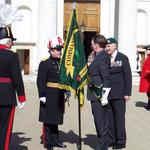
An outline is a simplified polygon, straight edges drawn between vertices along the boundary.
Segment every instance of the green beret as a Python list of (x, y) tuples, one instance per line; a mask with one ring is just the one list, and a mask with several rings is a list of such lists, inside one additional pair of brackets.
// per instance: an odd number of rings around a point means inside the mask
[(117, 40), (114, 38), (108, 38), (107, 40), (107, 44), (113, 44), (113, 43), (117, 44)]

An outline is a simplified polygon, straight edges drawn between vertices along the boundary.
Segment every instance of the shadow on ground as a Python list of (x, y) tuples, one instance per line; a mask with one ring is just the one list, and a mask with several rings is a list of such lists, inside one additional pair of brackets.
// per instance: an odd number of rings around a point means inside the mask
[[(62, 131), (60, 131), (60, 136), (63, 142), (74, 144), (76, 144), (77, 148), (79, 144), (79, 135), (78, 135), (71, 130), (67, 133), (66, 133)], [(86, 134), (86, 137), (84, 138), (82, 138), (82, 144), (87, 145), (91, 148), (94, 149), (95, 149), (97, 138), (97, 136), (92, 134)]]
[(135, 104), (136, 107), (144, 107), (148, 104), (147, 103), (140, 101), (136, 101)]
[(78, 146), (79, 140), (78, 135), (71, 130), (70, 131), (66, 133), (62, 131), (60, 131), (60, 139), (64, 142), (68, 143), (75, 144)]
[(23, 145), (24, 142), (31, 141), (31, 138), (27, 138), (25, 137), (25, 133), (19, 132), (14, 132), (16, 133), (12, 133), (10, 145), (10, 149), (13, 150), (28, 150), (28, 147)]
[(86, 137), (82, 139), (82, 140), (85, 146), (86, 145), (87, 145), (91, 148), (95, 149), (96, 145), (98, 145), (97, 138), (97, 136), (92, 134), (86, 134)]

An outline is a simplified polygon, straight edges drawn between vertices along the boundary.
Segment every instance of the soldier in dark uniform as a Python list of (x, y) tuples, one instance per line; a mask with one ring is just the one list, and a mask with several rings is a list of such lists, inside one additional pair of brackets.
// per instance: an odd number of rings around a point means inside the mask
[(14, 52), (10, 50), (11, 47), (13, 43), (14, 38), (9, 27), (0, 27), (0, 150), (8, 150), (9, 148), (10, 139), (12, 131), (14, 117), (15, 107), (17, 105), (16, 92), (17, 92), (19, 103), (19, 109), (20, 109), (24, 106), (26, 99), (25, 95), (23, 82), (20, 68), (19, 61), (17, 53)]
[[(98, 150), (108, 150), (108, 135), (109, 137), (108, 130), (108, 102), (107, 98), (110, 90), (110, 58), (106, 52), (105, 49), (107, 42), (106, 38), (102, 35), (97, 35), (93, 37), (91, 43), (95, 56), (92, 60), (91, 65), (89, 62), (88, 75), (91, 82), (88, 86), (87, 93), (87, 99), (91, 101), (92, 111), (93, 117), (94, 115), (94, 120), (97, 133), (98, 144), (95, 149)], [(96, 87), (101, 87), (99, 86), (103, 85), (102, 94), (103, 92), (102, 96), (101, 101), (98, 99), (94, 93), (94, 90), (91, 90), (91, 84), (95, 86)]]
[(63, 44), (62, 40), (61, 38), (56, 36), (56, 37), (49, 41), (48, 48), (49, 48), (50, 56), (47, 60), (43, 61), (39, 64), (37, 80), (37, 83), (40, 101), (40, 108), (39, 121), (44, 123), (43, 124), (43, 142), (46, 149), (52, 150), (54, 146), (55, 147), (59, 147), (64, 148), (67, 146), (60, 142), (59, 136), (58, 125), (59, 125), (63, 124), (64, 104), (64, 90), (60, 89), (59, 79), (60, 73), (60, 67), (59, 63), (61, 55), (61, 51)]
[(110, 70), (111, 74), (111, 78), (110, 82), (111, 86), (111, 89), (109, 97), (110, 108), (109, 111), (109, 117), (110, 125), (109, 123), (110, 131), (110, 146), (113, 146), (113, 149), (121, 149), (126, 147), (126, 135), (125, 122), (125, 118), (126, 102), (130, 99), (131, 93), (132, 83), (132, 79), (131, 70), (128, 58), (127, 56), (117, 51), (117, 42), (115, 38), (109, 38), (108, 40), (107, 38), (107, 43), (106, 50), (111, 57), (111, 68)]

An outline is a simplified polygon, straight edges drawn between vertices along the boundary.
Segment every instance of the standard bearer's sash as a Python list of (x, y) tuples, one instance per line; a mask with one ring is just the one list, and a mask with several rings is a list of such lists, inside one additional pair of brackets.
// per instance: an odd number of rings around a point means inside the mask
[(103, 84), (102, 84), (99, 86), (97, 86), (92, 83), (91, 82), (88, 86), (89, 88), (93, 93), (96, 97), (96, 98), (100, 100), (102, 98), (102, 94)]

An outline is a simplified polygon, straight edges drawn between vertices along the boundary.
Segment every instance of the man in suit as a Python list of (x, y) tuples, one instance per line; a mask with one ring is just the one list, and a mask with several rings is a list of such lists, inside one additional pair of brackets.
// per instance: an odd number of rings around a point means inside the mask
[[(89, 67), (88, 70), (88, 74), (90, 82), (88, 86), (87, 93), (87, 98), (90, 102), (91, 100), (92, 111), (93, 117), (94, 115), (94, 120), (98, 138), (98, 144), (95, 149), (98, 150), (108, 150), (108, 124), (108, 103), (107, 99), (110, 89), (110, 58), (109, 56), (104, 49), (107, 43), (107, 42), (106, 38), (102, 35), (97, 35), (92, 38), (91, 43), (93, 50), (93, 51), (95, 55), (93, 61), (92, 60), (89, 64), (88, 62)], [(103, 93), (102, 96), (101, 100), (95, 95), (93, 90), (91, 90), (91, 85), (96, 87), (100, 87), (103, 86), (102, 93)]]
[(13, 126), (14, 115), (15, 111), (15, 106), (17, 105), (17, 101), (16, 94), (17, 92), (19, 103), (18, 101), (19, 107), (20, 110), (24, 106), (26, 99), (24, 90), (24, 86), (21, 73), (18, 55), (14, 52), (10, 50), (13, 44), (14, 39), (11, 30), (11, 28), (7, 27), (0, 27), (0, 150), (8, 150)]
[(109, 122), (110, 132), (110, 141), (109, 143), (111, 147), (113, 144), (113, 149), (118, 149), (125, 148), (126, 146), (126, 136), (125, 121), (125, 117), (126, 103), (129, 99), (131, 95), (132, 82), (132, 78), (130, 66), (129, 61), (127, 56), (117, 51), (117, 42), (115, 38), (108, 38), (107, 41), (106, 52), (110, 55), (111, 59), (111, 70), (110, 68), (111, 76), (111, 81), (110, 79), (111, 87), (111, 91), (109, 97), (110, 108), (109, 111), (109, 118), (110, 124)]

